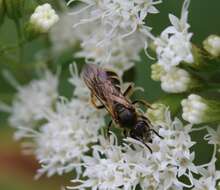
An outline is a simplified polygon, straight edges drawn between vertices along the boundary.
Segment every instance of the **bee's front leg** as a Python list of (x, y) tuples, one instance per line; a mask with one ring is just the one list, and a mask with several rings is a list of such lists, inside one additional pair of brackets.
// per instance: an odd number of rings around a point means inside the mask
[(141, 99), (142, 100), (136, 100), (131, 103), (134, 105), (139, 103), (140, 104), (141, 104), (147, 108), (151, 108), (152, 110), (151, 104), (146, 101)]
[(123, 93), (124, 96), (129, 97), (131, 94), (132, 96), (134, 85), (132, 84), (134, 83), (130, 84), (129, 85), (125, 91)]
[(124, 129), (123, 132), (123, 134), (125, 138), (128, 137), (128, 133), (126, 129)]

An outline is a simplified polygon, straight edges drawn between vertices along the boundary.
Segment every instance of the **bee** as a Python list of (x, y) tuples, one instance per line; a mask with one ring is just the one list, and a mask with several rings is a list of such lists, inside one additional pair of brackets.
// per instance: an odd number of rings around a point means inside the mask
[[(147, 107), (150, 107), (150, 104), (142, 100), (136, 100), (131, 102), (128, 96), (133, 89), (133, 85), (131, 83), (124, 92), (122, 92), (118, 75), (114, 72), (109, 70), (104, 69), (93, 64), (86, 64), (82, 72), (82, 77), (86, 85), (91, 91), (91, 101), (94, 106), (98, 109), (105, 108), (111, 116), (112, 120), (108, 123), (108, 132), (113, 122), (121, 128), (122, 128), (125, 136), (129, 136), (141, 142), (152, 152), (151, 148), (144, 142), (152, 142), (151, 131), (160, 136), (153, 128), (148, 118), (137, 112), (136, 108), (136, 104), (140, 103)], [(97, 100), (99, 101), (100, 105), (97, 105)]]

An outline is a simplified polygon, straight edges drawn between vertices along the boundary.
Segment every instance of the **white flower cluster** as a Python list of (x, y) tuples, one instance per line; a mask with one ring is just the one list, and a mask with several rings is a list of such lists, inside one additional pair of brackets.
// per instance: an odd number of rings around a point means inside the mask
[(156, 50), (158, 60), (158, 64), (162, 65), (166, 71), (173, 67), (178, 65), (183, 61), (189, 63), (193, 63), (193, 56), (191, 50), (192, 50), (192, 46), (190, 40), (192, 36), (192, 33), (188, 33), (189, 24), (187, 23), (188, 13), (188, 9), (190, 1), (191, 0), (185, 0), (183, 6), (182, 11), (181, 18), (179, 19), (175, 16), (171, 14), (169, 16), (170, 21), (172, 25), (168, 27), (162, 32), (160, 37), (155, 40)]
[[(73, 180), (72, 182), (78, 182), (81, 184), (68, 188), (73, 189), (78, 189), (83, 190), (89, 188), (96, 190), (110, 190), (121, 189), (130, 190), (135, 189), (138, 185), (142, 189), (155, 189), (159, 190), (178, 189), (197, 187), (197, 183), (200, 183), (205, 177), (206, 165), (202, 166), (197, 166), (193, 163), (195, 155), (190, 149), (195, 143), (191, 140), (190, 133), (192, 129), (191, 125), (183, 126), (179, 119), (171, 120), (169, 112), (165, 112), (165, 121), (160, 121), (161, 127), (159, 130), (159, 134), (164, 137), (162, 139), (156, 136), (153, 139), (151, 147), (154, 153), (150, 154), (148, 149), (142, 144), (140, 142), (130, 138), (125, 139), (127, 142), (122, 145), (124, 146), (118, 145), (116, 136), (111, 136), (110, 141), (105, 139), (101, 136), (99, 139), (99, 145), (92, 146), (93, 152), (92, 156), (87, 156), (83, 157), (85, 170), (83, 174), (84, 180)], [(183, 176), (189, 180), (184, 183), (181, 179)], [(195, 174), (202, 176), (198, 181), (194, 174)], [(212, 183), (218, 179), (219, 179), (218, 175), (216, 178), (212, 179)]]
[(89, 149), (89, 145), (98, 141), (97, 136), (99, 128), (104, 126), (104, 122), (103, 115), (97, 113), (95, 109), (93, 109), (89, 103), (82, 100), (77, 99), (73, 99), (67, 103), (58, 102), (56, 106), (56, 111), (49, 110), (45, 115), (45, 119), (47, 119), (47, 123), (42, 126), (40, 131), (38, 135), (36, 135), (35, 141), (37, 147), (35, 152), (37, 159), (42, 166), (42, 168), (38, 170), (38, 175), (41, 175), (45, 173), (49, 176), (53, 175), (57, 173), (61, 175), (66, 172), (71, 171), (76, 168), (79, 173), (81, 167), (80, 163), (83, 156)]
[(190, 40), (192, 36), (192, 33), (188, 33), (189, 24), (187, 23), (188, 13), (188, 7), (191, 0), (185, 0), (183, 5), (181, 17), (180, 19), (170, 13), (169, 18), (172, 25), (168, 27), (161, 33), (160, 37), (156, 38), (154, 42), (156, 49), (157, 58), (158, 60), (156, 65), (159, 65), (152, 68), (152, 77), (157, 80), (161, 80), (161, 88), (165, 91), (169, 93), (179, 93), (184, 92), (188, 90), (192, 82), (192, 78), (190, 74), (186, 71), (177, 67), (181, 62), (192, 63), (194, 60), (192, 52), (192, 46)]
[(120, 75), (125, 71), (129, 69), (134, 65), (134, 61), (139, 60), (139, 53), (146, 45), (146, 36), (149, 32), (149, 28), (145, 26), (144, 18), (150, 13), (157, 13), (158, 11), (154, 6), (162, 1), (146, 0), (148, 1), (138, 0), (131, 1), (129, 0), (104, 0), (96, 1), (90, 0), (92, 1), (81, 1), (87, 4), (84, 8), (78, 8), (80, 11), (75, 10), (73, 14), (78, 18), (72, 22), (77, 26), (74, 32), (76, 36), (81, 42), (81, 50), (76, 55), (76, 56), (85, 58), (88, 63), (92, 62), (94, 63), (103, 65), (108, 68), (112, 69)]
[(81, 160), (83, 156), (89, 149), (90, 145), (98, 141), (98, 130), (105, 125), (104, 118), (104, 112), (98, 112), (89, 103), (89, 96), (88, 89), (85, 90), (85, 86), (79, 77), (76, 65), (74, 65), (75, 69), (71, 68), (71, 72), (72, 76), (69, 81), (76, 87), (73, 94), (74, 97), (69, 101), (61, 97), (58, 101), (58, 77), (46, 70), (41, 79), (31, 81), (28, 85), (22, 86), (16, 86), (18, 91), (12, 105), (9, 110), (6, 105), (1, 104), (11, 112), (9, 119), (11, 126), (16, 128), (15, 134), (16, 138), (28, 138), (29, 141), (24, 141), (24, 151), (27, 153), (34, 153), (42, 167), (38, 171), (36, 178), (46, 173), (49, 176), (56, 174), (62, 174), (76, 169), (78, 173), (80, 173), (81, 165)]
[(112, 69), (116, 72), (121, 76), (124, 72), (134, 66), (134, 61), (135, 61), (139, 60), (139, 56), (140, 50), (144, 48), (143, 35), (140, 33), (136, 34), (138, 33), (133, 34), (130, 38), (125, 40), (120, 38), (110, 39), (106, 40), (101, 43), (99, 43), (103, 35), (103, 30), (99, 28), (98, 27), (95, 33), (97, 34), (94, 37), (88, 36), (84, 38), (81, 44), (82, 50), (77, 53), (76, 54), (77, 57), (82, 57), (86, 58), (87, 63), (93, 63), (102, 65), (107, 68)]
[[(160, 12), (153, 6), (162, 2), (161, 0), (132, 0), (134, 1), (126, 0), (97, 0), (99, 1), (89, 0), (87, 1), (81, 0), (81, 2), (87, 4), (84, 8), (82, 8), (80, 12), (85, 11), (89, 12), (89, 16), (86, 18), (80, 20), (76, 25), (84, 24), (95, 21), (99, 20), (102, 22), (102, 26), (107, 34), (102, 38), (111, 38), (116, 35), (116, 37), (125, 37), (130, 35), (138, 30), (148, 32), (149, 29), (145, 26), (145, 19), (148, 14), (154, 14)], [(70, 0), (69, 3), (70, 3), (75, 0)]]
[(14, 99), (11, 109), (11, 114), (9, 120), (11, 126), (16, 128), (15, 138), (21, 138), (26, 137), (26, 136), (30, 129), (34, 129), (39, 121), (43, 120), (44, 116), (43, 110), (50, 109), (58, 96), (58, 77), (54, 75), (49, 71), (45, 71), (45, 72), (41, 79), (32, 80), (30, 83), (24, 86), (17, 86), (18, 91)]
[(80, 175), (81, 169), (81, 160), (85, 153), (89, 151), (89, 147), (92, 143), (96, 143), (98, 140), (98, 130), (105, 125), (104, 118), (105, 113), (101, 112), (97, 112), (89, 103), (89, 94), (87, 88), (85, 91), (85, 86), (79, 77), (78, 72), (76, 65), (74, 65), (74, 70), (71, 65), (70, 71), (72, 75), (69, 81), (75, 86), (74, 96), (71, 101), (67, 102), (63, 101), (56, 103), (56, 110), (48, 110), (44, 113), (44, 117), (47, 121), (41, 128), (40, 132), (36, 135), (35, 140), (36, 147), (35, 153), (38, 160), (41, 164), (42, 168), (38, 170), (38, 177), (45, 173), (50, 176), (56, 173), (61, 174), (71, 171), (75, 168)]
[(44, 33), (48, 32), (51, 27), (59, 20), (59, 16), (57, 15), (55, 11), (51, 6), (50, 4), (46, 3), (42, 5), (40, 5), (36, 8), (34, 13), (31, 15), (30, 20), (31, 25), (33, 26), (35, 30), (39, 32)]

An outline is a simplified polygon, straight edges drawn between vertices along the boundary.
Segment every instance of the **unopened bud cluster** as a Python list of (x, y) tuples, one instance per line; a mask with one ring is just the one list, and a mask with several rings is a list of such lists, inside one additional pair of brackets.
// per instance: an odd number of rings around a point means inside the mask
[(220, 55), (220, 37), (217, 35), (210, 35), (205, 41), (204, 39), (203, 45), (204, 49), (213, 56), (215, 57), (219, 57)]
[(51, 5), (47, 3), (42, 5), (41, 5), (36, 8), (34, 12), (31, 16), (30, 19), (30, 23), (33, 28), (35, 32), (43, 33), (47, 33), (54, 24), (59, 20), (59, 16), (57, 15), (55, 11), (51, 6)]
[(176, 67), (172, 67), (169, 71), (165, 71), (163, 67), (161, 65), (157, 64), (153, 64), (151, 67), (152, 71), (151, 72), (151, 78), (156, 81), (161, 81), (161, 89), (168, 93), (180, 93), (185, 92), (197, 86), (198, 84), (198, 82), (190, 73), (183, 69)]
[(183, 111), (182, 118), (187, 121), (193, 124), (207, 123), (210, 122), (216, 122), (220, 121), (220, 102), (206, 99), (200, 96), (195, 94), (190, 94), (187, 99), (182, 100), (181, 104), (182, 106)]

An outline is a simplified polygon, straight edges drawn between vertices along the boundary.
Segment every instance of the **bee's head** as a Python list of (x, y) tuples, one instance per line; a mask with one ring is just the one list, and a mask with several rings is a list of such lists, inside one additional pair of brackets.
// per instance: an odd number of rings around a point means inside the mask
[(146, 122), (142, 121), (138, 121), (134, 127), (130, 132), (130, 136), (135, 139), (140, 139), (144, 141), (145, 142), (150, 142), (150, 143), (152, 142), (150, 129)]

